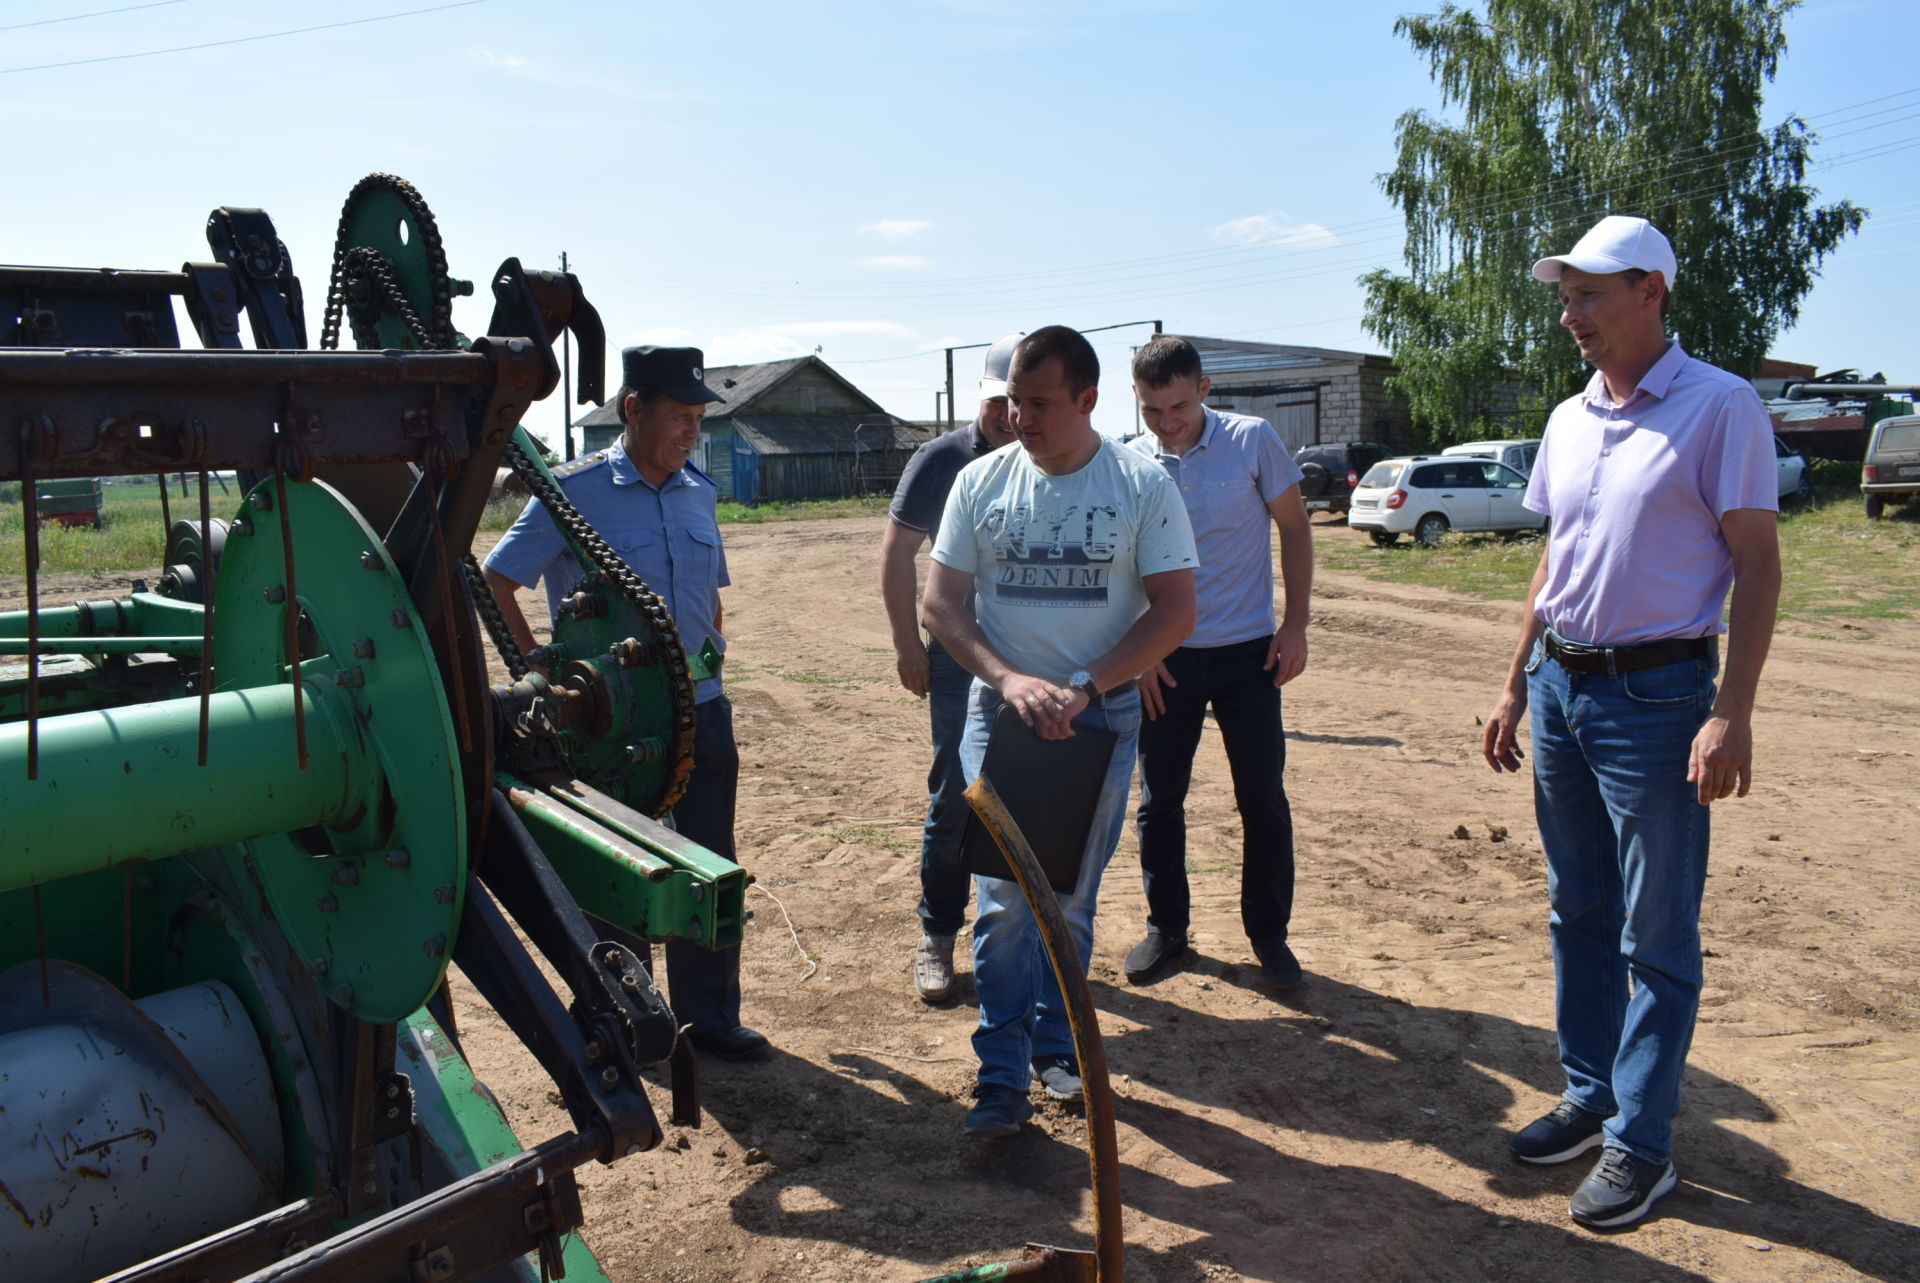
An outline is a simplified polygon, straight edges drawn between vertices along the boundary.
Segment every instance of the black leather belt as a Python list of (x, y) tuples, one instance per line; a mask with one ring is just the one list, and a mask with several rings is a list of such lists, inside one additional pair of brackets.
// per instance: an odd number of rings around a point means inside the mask
[(1549, 630), (1544, 633), (1543, 642), (1545, 653), (1571, 674), (1618, 676), (1625, 673), (1645, 670), (1679, 662), (1708, 658), (1717, 652), (1717, 638), (1712, 636), (1663, 640), (1626, 646), (1600, 647), (1566, 641)]

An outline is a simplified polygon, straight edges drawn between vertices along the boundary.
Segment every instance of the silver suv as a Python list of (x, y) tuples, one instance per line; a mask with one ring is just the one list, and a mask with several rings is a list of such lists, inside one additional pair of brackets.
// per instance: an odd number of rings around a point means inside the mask
[(1881, 518), (1886, 500), (1902, 501), (1920, 494), (1920, 414), (1884, 418), (1873, 426), (1863, 460), (1861, 489), (1864, 495), (1865, 513), (1869, 519)]

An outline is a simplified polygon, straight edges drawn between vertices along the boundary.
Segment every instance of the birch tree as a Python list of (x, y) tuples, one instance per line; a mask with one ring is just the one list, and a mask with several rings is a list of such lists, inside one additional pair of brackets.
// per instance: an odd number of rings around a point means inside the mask
[[(1552, 404), (1580, 386), (1589, 373), (1558, 324), (1552, 289), (1529, 277), (1532, 261), (1565, 250), (1607, 213), (1645, 216), (1670, 237), (1679, 262), (1668, 327), (1692, 355), (1737, 372), (1750, 371), (1797, 312), (1824, 259), (1868, 214), (1846, 200), (1821, 207), (1805, 178), (1815, 137), (1797, 116), (1763, 128), (1760, 102), (1786, 48), (1783, 22), (1798, 0), (1485, 0), (1485, 4), (1399, 19), (1394, 30), (1425, 57), (1456, 124), (1416, 109), (1397, 121), (1397, 166), (1378, 180), (1406, 219), (1405, 275), (1381, 270), (1366, 275), (1367, 329), (1391, 350), (1400, 371), (1396, 385), (1435, 445), (1490, 435), (1535, 436)], [(1516, 380), (1529, 391), (1516, 407), (1500, 391)]]

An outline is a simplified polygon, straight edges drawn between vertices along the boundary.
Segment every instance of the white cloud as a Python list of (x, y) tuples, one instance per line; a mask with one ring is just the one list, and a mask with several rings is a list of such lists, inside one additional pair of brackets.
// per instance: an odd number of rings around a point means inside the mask
[(888, 240), (899, 240), (929, 230), (932, 225), (929, 221), (912, 219), (887, 219), (863, 224), (858, 228), (859, 232), (876, 234)]
[(1338, 237), (1319, 224), (1294, 222), (1285, 211), (1269, 211), (1264, 213), (1233, 219), (1209, 229), (1209, 235), (1220, 243), (1247, 246), (1263, 245), (1277, 247), (1329, 247), (1339, 244)]
[(855, 260), (859, 266), (889, 270), (909, 269), (925, 267), (931, 262), (925, 255), (879, 255)]

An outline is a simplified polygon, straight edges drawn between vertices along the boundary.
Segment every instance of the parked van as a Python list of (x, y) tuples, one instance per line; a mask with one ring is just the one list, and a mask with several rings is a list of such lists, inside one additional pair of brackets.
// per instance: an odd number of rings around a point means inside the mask
[(1497, 460), (1513, 468), (1524, 476), (1530, 476), (1540, 444), (1540, 439), (1510, 439), (1464, 443), (1447, 447), (1441, 453), (1445, 456), (1464, 456)]

